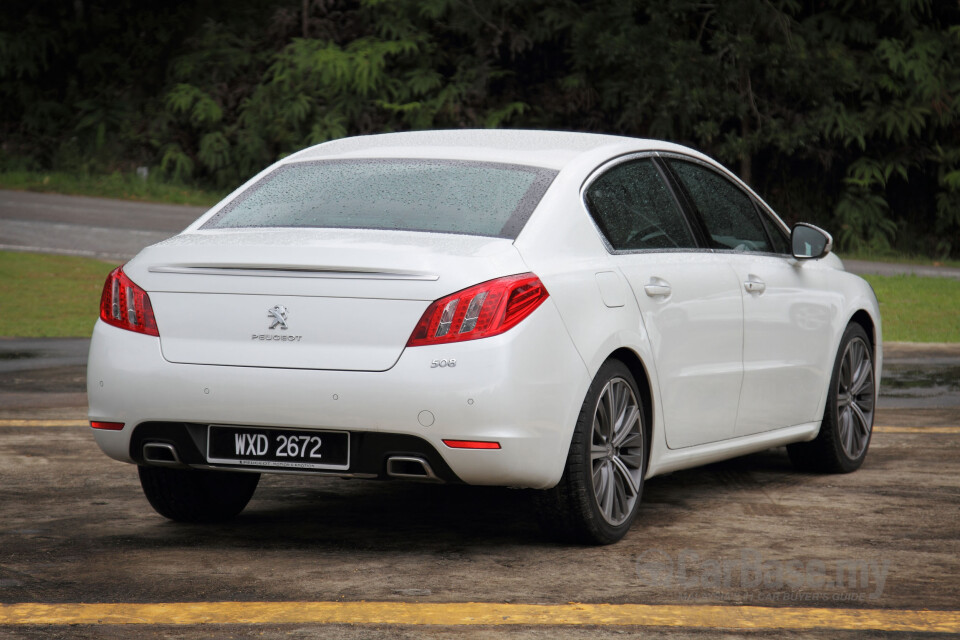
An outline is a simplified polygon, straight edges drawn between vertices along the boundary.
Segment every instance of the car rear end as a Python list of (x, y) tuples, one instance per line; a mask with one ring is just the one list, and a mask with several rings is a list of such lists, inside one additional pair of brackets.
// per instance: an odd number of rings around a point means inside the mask
[(580, 401), (570, 389), (587, 389), (589, 378), (545, 286), (526, 265), (512, 242), (555, 176), (553, 170), (504, 163), (397, 159), (289, 162), (280, 165), (183, 234), (146, 250), (108, 279), (90, 349), (88, 384), (91, 422), (100, 448), (118, 460), (158, 467), (308, 473), (370, 478), (392, 477), (543, 488), (558, 481)]

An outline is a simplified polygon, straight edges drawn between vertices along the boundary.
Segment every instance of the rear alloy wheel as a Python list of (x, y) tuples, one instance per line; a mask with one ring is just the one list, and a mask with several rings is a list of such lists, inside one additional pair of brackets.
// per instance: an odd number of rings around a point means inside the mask
[(619, 360), (610, 360), (601, 367), (585, 398), (574, 433), (563, 476), (555, 488), (537, 493), (536, 497), (542, 526), (550, 533), (567, 540), (595, 544), (609, 544), (620, 540), (627, 532), (635, 519), (640, 502), (646, 465), (647, 447), (642, 406), (637, 386), (628, 368)]
[(872, 433), (876, 390), (872, 348), (865, 330), (859, 324), (853, 323), (847, 327), (840, 345), (835, 363), (826, 407), (819, 434), (813, 441), (788, 445), (788, 452), (793, 463), (800, 469), (833, 473), (847, 473), (858, 469), (865, 458)]
[(145, 466), (139, 466), (139, 477), (145, 495), (152, 506), (160, 515), (178, 522), (197, 523), (220, 522), (235, 517), (246, 507), (254, 492), (261, 476), (257, 473), (180, 469)]

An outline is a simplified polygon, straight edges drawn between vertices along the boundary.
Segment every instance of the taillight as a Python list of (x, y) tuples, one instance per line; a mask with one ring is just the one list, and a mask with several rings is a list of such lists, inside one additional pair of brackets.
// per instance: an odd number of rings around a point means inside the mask
[(109, 324), (117, 327), (135, 332), (153, 336), (159, 336), (157, 325), (150, 300), (146, 292), (130, 280), (122, 271), (122, 267), (118, 267), (108, 275), (103, 289), (100, 306), (100, 319)]
[(426, 310), (417, 325), (407, 343), (408, 347), (472, 340), (501, 334), (516, 325), (533, 312), (550, 295), (537, 277), (532, 272), (496, 279), (468, 288), (435, 301)]

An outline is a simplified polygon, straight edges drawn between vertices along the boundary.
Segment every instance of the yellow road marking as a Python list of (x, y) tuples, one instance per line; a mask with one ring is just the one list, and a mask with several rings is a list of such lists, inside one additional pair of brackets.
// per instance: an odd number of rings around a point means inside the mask
[(879, 433), (921, 433), (944, 434), (955, 434), (960, 433), (960, 427), (948, 426), (915, 427), (907, 426), (874, 426), (873, 431)]
[(146, 604), (50, 604), (34, 603), (0, 604), (0, 625), (146, 624), (150, 625), (244, 624), (366, 624), (463, 626), (484, 625), (583, 625), (753, 629), (807, 629), (960, 632), (960, 611), (805, 608), (783, 608), (748, 606), (605, 604), (538, 605), (482, 603), (306, 602), (191, 602)]
[(89, 427), (89, 422), (85, 420), (69, 419), (0, 419), (0, 427), (77, 427), (84, 426)]

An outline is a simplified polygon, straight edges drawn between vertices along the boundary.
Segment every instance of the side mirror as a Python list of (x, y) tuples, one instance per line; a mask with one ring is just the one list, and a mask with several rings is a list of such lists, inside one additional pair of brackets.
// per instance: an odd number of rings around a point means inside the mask
[(796, 223), (791, 232), (791, 239), (792, 253), (795, 258), (800, 260), (821, 258), (831, 251), (833, 247), (833, 240), (831, 235), (825, 231), (813, 225), (805, 223)]

